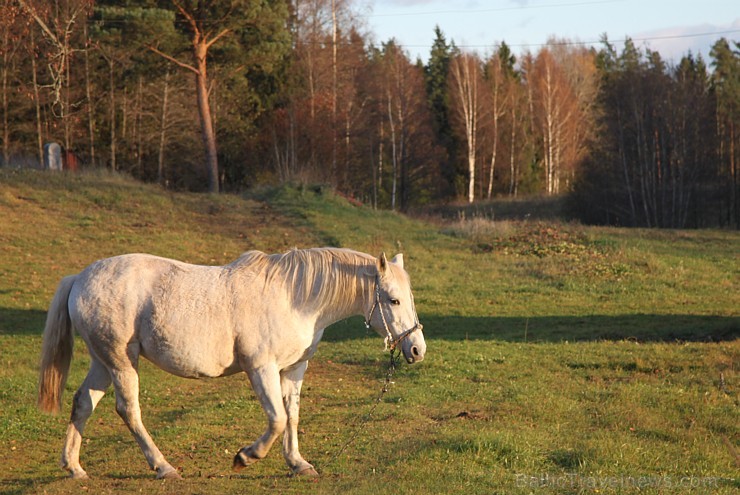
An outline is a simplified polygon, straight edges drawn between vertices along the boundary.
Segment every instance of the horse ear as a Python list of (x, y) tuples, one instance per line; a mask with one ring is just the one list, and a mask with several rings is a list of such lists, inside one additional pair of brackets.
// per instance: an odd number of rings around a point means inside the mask
[(404, 261), (403, 254), (399, 253), (400, 254), (395, 255), (391, 262), (397, 265), (401, 268), (403, 269), (404, 267)]
[(379, 257), (378, 256), (377, 262), (377, 266), (378, 272), (380, 276), (384, 276), (386, 274), (388, 267), (388, 261), (384, 252), (383, 251)]

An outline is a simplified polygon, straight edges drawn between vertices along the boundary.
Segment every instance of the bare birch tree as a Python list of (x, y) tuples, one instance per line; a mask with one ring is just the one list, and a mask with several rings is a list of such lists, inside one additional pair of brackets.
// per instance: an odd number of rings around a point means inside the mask
[(534, 73), (530, 81), (534, 95), (534, 102), (535, 120), (538, 124), (542, 146), (545, 177), (545, 190), (548, 195), (558, 194), (560, 190), (560, 181), (562, 172), (564, 149), (567, 143), (566, 139), (567, 126), (575, 116), (575, 107), (572, 92), (565, 78), (551, 53), (547, 48), (543, 48), (538, 54), (534, 64)]
[(471, 204), (475, 198), (475, 187), (477, 160), (478, 136), (478, 129), (482, 111), (481, 90), (481, 63), (477, 56), (469, 53), (462, 53), (452, 59), (450, 70), (450, 74), (455, 113), (464, 133), (467, 150), (467, 168), (468, 172), (467, 201)]
[(93, 0), (55, 0), (51, 2), (45, 2), (30, 0), (17, 0), (21, 7), (32, 20), (40, 27), (44, 37), (52, 48), (49, 59), (48, 70), (51, 80), (50, 89), (52, 97), (52, 108), (56, 116), (61, 120), (64, 133), (64, 143), (66, 150), (71, 148), (71, 132), (69, 119), (71, 102), (69, 93), (70, 63), (72, 54), (78, 50), (72, 46), (73, 36), (80, 25), (84, 24), (85, 18), (92, 6)]
[(0, 58), (2, 65), (0, 68), (0, 86), (2, 94), (2, 146), (3, 164), (8, 165), (10, 161), (11, 141), (10, 135), (11, 131), (9, 120), (9, 80), (11, 73), (11, 64), (22, 44), (16, 38), (19, 34), (19, 11), (17, 5), (13, 2), (9, 0), (2, 0), (0, 4), (3, 14), (0, 18), (0, 37), (1, 41), (0, 50)]
[(507, 89), (507, 85), (506, 76), (501, 59), (497, 50), (490, 58), (487, 63), (487, 76), (489, 103), (490, 110), (487, 114), (489, 123), (488, 128), (491, 157), (487, 183), (486, 198), (491, 199), (493, 191), (493, 185), (495, 172), (498, 156), (502, 119), (507, 112), (509, 105), (510, 93)]

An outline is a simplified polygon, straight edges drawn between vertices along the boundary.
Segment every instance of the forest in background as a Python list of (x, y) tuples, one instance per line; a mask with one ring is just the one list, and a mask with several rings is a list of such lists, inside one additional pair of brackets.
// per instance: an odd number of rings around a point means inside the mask
[(427, 62), (415, 60), (393, 40), (375, 43), (363, 24), (359, 7), (351, 0), (0, 0), (0, 67), (2, 163), (6, 166), (43, 166), (43, 144), (56, 141), (85, 168), (107, 168), (171, 188), (201, 191), (238, 191), (255, 185), (287, 182), (324, 183), (373, 207), (400, 210), (431, 203), (457, 201), (473, 203), (499, 197), (567, 194), (571, 212), (583, 222), (646, 227), (740, 227), (740, 203), (737, 155), (740, 142), (740, 44), (726, 39), (715, 42), (708, 61), (688, 53), (676, 64), (665, 62), (658, 53), (627, 40), (617, 47), (605, 35), (599, 48), (554, 38), (536, 51), (517, 55), (502, 41), (483, 54), (460, 49), (437, 28)]

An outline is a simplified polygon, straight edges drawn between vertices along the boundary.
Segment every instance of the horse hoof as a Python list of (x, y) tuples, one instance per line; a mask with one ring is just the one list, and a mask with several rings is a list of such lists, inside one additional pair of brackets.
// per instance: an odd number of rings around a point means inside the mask
[(308, 478), (315, 478), (320, 477), (318, 473), (312, 466), (308, 466), (299, 471), (295, 472), (293, 476), (298, 476)]
[(232, 469), (235, 471), (239, 471), (258, 461), (259, 459), (250, 456), (239, 451), (234, 457)]
[(164, 469), (157, 474), (157, 479), (176, 480), (183, 480), (182, 476), (179, 474), (177, 470), (170, 466), (168, 469)]
[(80, 470), (82, 471), (78, 471), (72, 472), (70, 473), (70, 477), (71, 479), (80, 480), (87, 480), (90, 478), (84, 470)]

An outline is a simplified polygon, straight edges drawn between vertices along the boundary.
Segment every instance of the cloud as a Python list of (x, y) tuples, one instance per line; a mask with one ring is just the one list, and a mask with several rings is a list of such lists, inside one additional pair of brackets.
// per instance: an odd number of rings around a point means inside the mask
[(632, 36), (638, 46), (644, 46), (659, 52), (664, 59), (677, 62), (690, 52), (694, 55), (700, 54), (707, 61), (712, 46), (719, 39), (724, 37), (730, 40), (740, 40), (740, 18), (736, 18), (732, 23), (720, 25), (706, 23), (688, 26), (677, 26), (637, 33)]

